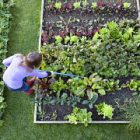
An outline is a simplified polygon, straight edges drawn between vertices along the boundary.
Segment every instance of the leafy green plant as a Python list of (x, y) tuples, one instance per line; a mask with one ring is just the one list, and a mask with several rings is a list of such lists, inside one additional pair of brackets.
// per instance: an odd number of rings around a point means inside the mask
[(66, 44), (70, 41), (70, 37), (68, 36), (67, 35), (64, 39), (65, 44)]
[(62, 3), (60, 2), (56, 2), (54, 6), (56, 9), (60, 10), (62, 6)]
[(87, 0), (83, 0), (82, 3), (83, 7), (87, 7), (89, 4)]
[(67, 103), (68, 105), (74, 107), (76, 107), (77, 103), (80, 103), (81, 99), (79, 96), (70, 96), (69, 98), (68, 96)]
[(129, 90), (140, 91), (140, 80), (131, 80), (127, 85), (128, 89), (129, 88), (131, 89)]
[(71, 92), (78, 96), (84, 96), (86, 87), (82, 79), (76, 78), (72, 78), (74, 79), (69, 79), (68, 82), (69, 88)]
[(110, 30), (107, 28), (103, 28), (98, 32), (100, 32), (100, 36), (103, 40), (104, 41), (108, 40), (110, 37)]
[(103, 118), (109, 117), (107, 118), (112, 119), (114, 108), (113, 109), (111, 105), (107, 105), (104, 101), (104, 103), (100, 103), (100, 104), (94, 106), (97, 108), (97, 111), (99, 115), (103, 115)]
[(67, 89), (67, 86), (61, 78), (58, 79), (60, 80), (58, 80), (54, 83), (50, 85), (50, 88), (56, 92), (58, 93), (59, 96), (59, 92), (60, 93), (62, 89)]
[(64, 105), (67, 101), (68, 96), (67, 93), (63, 93), (60, 97), (57, 97), (57, 103), (61, 105)]
[(57, 44), (62, 42), (63, 38), (62, 37), (58, 35), (59, 36), (55, 36), (55, 43)]
[(88, 105), (91, 110), (93, 108), (93, 106), (97, 100), (98, 98), (98, 94), (96, 92), (92, 92), (92, 90), (91, 90), (87, 92), (87, 94), (89, 98), (88, 100), (83, 100), (82, 103), (84, 105)]
[(80, 40), (79, 39), (77, 36), (73, 35), (71, 35), (70, 38), (70, 44), (75, 43), (76, 43)]
[[(40, 100), (40, 103), (42, 103), (46, 105), (53, 105), (57, 104), (57, 102), (56, 98), (54, 98), (48, 95), (49, 96), (47, 96), (42, 100)], [(38, 101), (38, 103), (39, 103), (39, 102)]]
[(91, 112), (87, 112), (87, 109), (80, 109), (76, 107), (73, 109), (73, 112), (65, 117), (66, 120), (67, 118), (69, 122), (73, 124), (77, 124), (79, 122), (84, 123), (85, 126), (88, 126), (88, 123), (92, 121), (92, 117), (91, 119), (92, 113)]
[(107, 23), (107, 25), (110, 31), (110, 36), (111, 34), (112, 38), (117, 39), (121, 37), (122, 33), (120, 30), (119, 26), (116, 22), (112, 21), (112, 22)]
[(94, 9), (98, 8), (97, 7), (97, 2), (93, 2), (91, 7)]
[(131, 3), (126, 2), (124, 3), (123, 4), (124, 9), (126, 9), (130, 8), (131, 4)]
[(80, 9), (81, 7), (81, 2), (74, 2), (73, 5), (75, 9)]

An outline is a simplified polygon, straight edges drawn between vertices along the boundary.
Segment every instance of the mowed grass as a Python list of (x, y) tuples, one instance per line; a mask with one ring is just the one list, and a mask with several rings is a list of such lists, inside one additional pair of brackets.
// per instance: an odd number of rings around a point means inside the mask
[[(0, 140), (140, 140), (140, 134), (134, 134), (130, 132), (126, 129), (126, 125), (118, 124), (93, 124), (86, 127), (82, 125), (75, 125), (77, 126), (66, 124), (61, 124), (57, 125), (53, 124), (43, 124), (41, 125), (33, 124), (33, 117), (34, 107), (33, 98), (27, 96), (22, 93), (15, 94), (11, 92), (6, 89), (4, 95), (5, 93), (6, 101), (8, 106), (5, 111), (4, 120), (5, 121), (4, 126), (0, 128)], [(12, 23), (12, 27), (10, 32), (9, 50), (8, 54), (9, 56), (19, 52), (25, 54), (31, 51), (37, 50), (38, 44), (39, 26), (40, 14), (41, 0), (15, 0), (15, 7), (11, 9), (13, 16)]]

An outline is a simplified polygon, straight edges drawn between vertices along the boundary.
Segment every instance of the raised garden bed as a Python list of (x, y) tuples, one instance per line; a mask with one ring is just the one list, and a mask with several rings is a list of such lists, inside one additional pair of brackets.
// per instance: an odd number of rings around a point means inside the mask
[(127, 100), (130, 100), (139, 95), (140, 88), (140, 84), (139, 80), (140, 76), (139, 63), (139, 58), (140, 54), (139, 47), (139, 40), (140, 36), (139, 27), (138, 14), (137, 5), (137, 1), (129, 1), (130, 3), (119, 1), (108, 2), (104, 1), (94, 2), (83, 0), (80, 4), (73, 1), (64, 2), (62, 1), (57, 2), (51, 1), (48, 4), (47, 0), (43, 0), (41, 23), (41, 33), (39, 43), (39, 50), (43, 55), (43, 62), (41, 66), (41, 70), (54, 71), (65, 73), (70, 73), (81, 76), (79, 77), (65, 77), (55, 76), (42, 81), (46, 84), (37, 87), (37, 91), (35, 108), (34, 121), (36, 123), (74, 123), (81, 122), (87, 125), (87, 123), (128, 123), (129, 119), (125, 115), (123, 107)]

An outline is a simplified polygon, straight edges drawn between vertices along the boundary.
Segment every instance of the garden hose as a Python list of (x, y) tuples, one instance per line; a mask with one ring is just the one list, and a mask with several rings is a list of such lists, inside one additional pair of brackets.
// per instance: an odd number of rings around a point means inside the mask
[(53, 74), (62, 76), (75, 77), (80, 78), (84, 78), (84, 77), (72, 74), (67, 74), (56, 72), (52, 72)]

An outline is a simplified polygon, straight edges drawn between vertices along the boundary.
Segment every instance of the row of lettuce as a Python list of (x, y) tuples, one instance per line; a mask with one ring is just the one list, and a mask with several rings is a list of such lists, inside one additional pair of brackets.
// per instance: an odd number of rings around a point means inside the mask
[(2, 63), (3, 59), (6, 57), (7, 49), (8, 36), (9, 30), (9, 24), (10, 26), (9, 22), (11, 17), (10, 11), (10, 7), (13, 5), (13, 1), (11, 0), (0, 0), (0, 16), (1, 14), (0, 19), (0, 125), (1, 125), (3, 121), (2, 120), (2, 116), (4, 112), (5, 106), (6, 108), (6, 103), (3, 96), (4, 88), (4, 84), (2, 80), (2, 76), (4, 68), (3, 64)]

